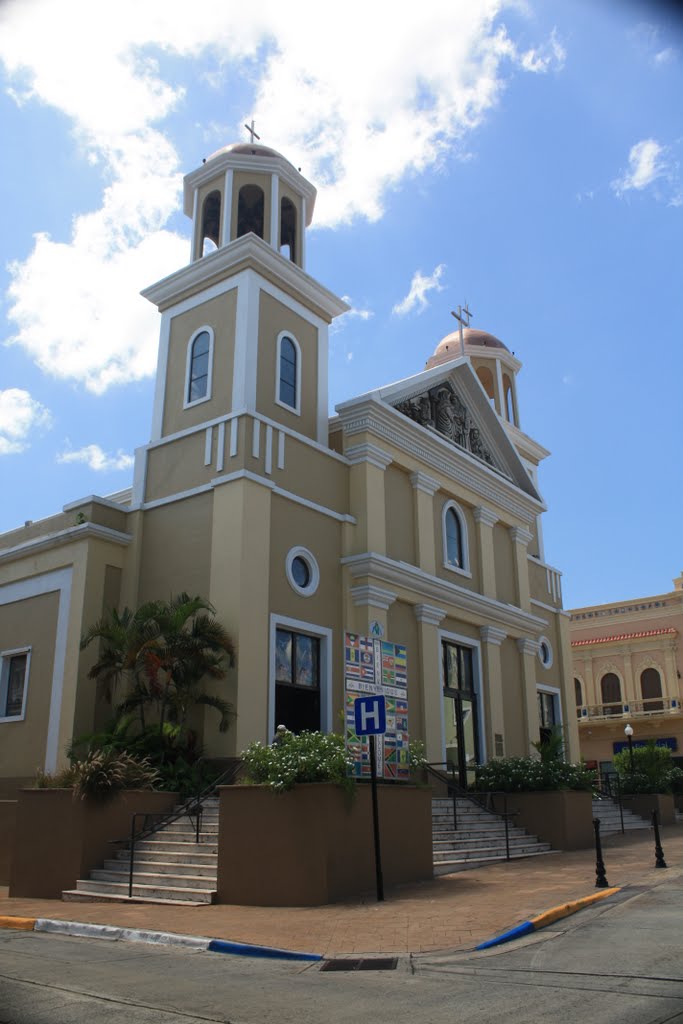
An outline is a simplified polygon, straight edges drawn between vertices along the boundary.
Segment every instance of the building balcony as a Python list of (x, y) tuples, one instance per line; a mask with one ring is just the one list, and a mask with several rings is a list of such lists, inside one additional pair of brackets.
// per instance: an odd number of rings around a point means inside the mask
[(577, 706), (577, 717), (580, 724), (603, 722), (608, 722), (621, 719), (635, 719), (650, 718), (661, 715), (681, 715), (681, 702), (676, 698), (668, 698), (660, 697), (656, 698), (635, 700), (624, 703), (606, 703), (595, 705), (585, 705)]

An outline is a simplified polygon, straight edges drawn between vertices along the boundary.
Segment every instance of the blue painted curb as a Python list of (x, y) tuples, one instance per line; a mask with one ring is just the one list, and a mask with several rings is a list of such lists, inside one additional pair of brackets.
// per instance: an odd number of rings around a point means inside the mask
[(532, 921), (527, 921), (498, 936), (479, 944), (475, 948), (477, 951), (486, 949), (510, 941), (514, 939), (531, 933), (536, 930)]
[(319, 961), (323, 959), (321, 954), (295, 952), (278, 948), (214, 939), (208, 945), (209, 951), (242, 956), (300, 961)]

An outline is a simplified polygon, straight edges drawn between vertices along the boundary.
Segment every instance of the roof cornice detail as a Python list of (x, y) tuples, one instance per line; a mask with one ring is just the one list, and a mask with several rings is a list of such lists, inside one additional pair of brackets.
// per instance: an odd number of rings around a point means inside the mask
[(371, 577), (393, 587), (411, 591), (423, 598), (431, 605), (468, 613), (478, 619), (485, 619), (487, 624), (504, 627), (514, 635), (535, 636), (547, 626), (547, 621), (513, 606), (482, 595), (427, 573), (405, 562), (398, 562), (374, 552), (344, 557), (341, 561), (349, 570), (353, 579)]
[(304, 304), (312, 305), (321, 310), (330, 320), (349, 310), (348, 304), (319, 283), (295, 264), (278, 253), (269, 244), (250, 233), (202, 257), (141, 291), (141, 295), (161, 309), (174, 305), (192, 293), (204, 289), (219, 280), (244, 269), (252, 269), (270, 279), (275, 278), (284, 289), (296, 294)]
[(48, 549), (83, 540), (103, 540), (123, 546), (130, 545), (133, 536), (95, 523), (87, 522), (41, 537), (34, 538), (16, 546), (0, 551), (0, 563), (11, 561), (28, 555), (32, 556)]
[(543, 504), (521, 490), (510, 480), (490, 468), (463, 449), (456, 449), (449, 441), (409, 420), (372, 394), (357, 403), (347, 403), (338, 411), (345, 437), (364, 432), (371, 432), (450, 479), (469, 488), (487, 502), (530, 524), (534, 522), (537, 515), (546, 509)]

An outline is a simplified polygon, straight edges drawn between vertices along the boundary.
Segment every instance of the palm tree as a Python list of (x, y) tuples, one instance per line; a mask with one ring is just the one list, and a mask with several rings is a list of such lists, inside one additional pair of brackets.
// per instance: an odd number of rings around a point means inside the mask
[(87, 631), (81, 642), (82, 650), (95, 640), (101, 641), (99, 656), (87, 675), (101, 682), (109, 699), (121, 681), (128, 681), (128, 690), (116, 708), (119, 717), (137, 711), (142, 731), (146, 726), (145, 711), (151, 707), (158, 711), (158, 733), (163, 736), (167, 723), (173, 723), (182, 732), (192, 707), (199, 705), (214, 707), (221, 715), (219, 731), (227, 731), (232, 711), (231, 706), (219, 697), (204, 692), (201, 686), (203, 678), (223, 679), (235, 656), (235, 649), (229, 634), (215, 618), (215, 609), (203, 598), (182, 593), (166, 601), (149, 601), (133, 612), (126, 608), (119, 614), (114, 608)]

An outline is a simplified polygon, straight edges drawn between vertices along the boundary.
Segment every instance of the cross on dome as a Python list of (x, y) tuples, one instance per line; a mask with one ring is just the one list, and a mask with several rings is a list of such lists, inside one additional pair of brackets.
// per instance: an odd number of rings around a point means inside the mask
[(251, 125), (245, 124), (244, 126), (251, 135), (251, 142), (253, 143), (255, 138), (260, 141), (260, 137), (255, 131), (255, 123), (252, 117)]
[(457, 313), (451, 310), (451, 315), (459, 322), (459, 330), (461, 351), (461, 355), (464, 356), (464, 342), (463, 327), (469, 327), (469, 322), (473, 315), (468, 309), (467, 300), (464, 307), (458, 305)]

